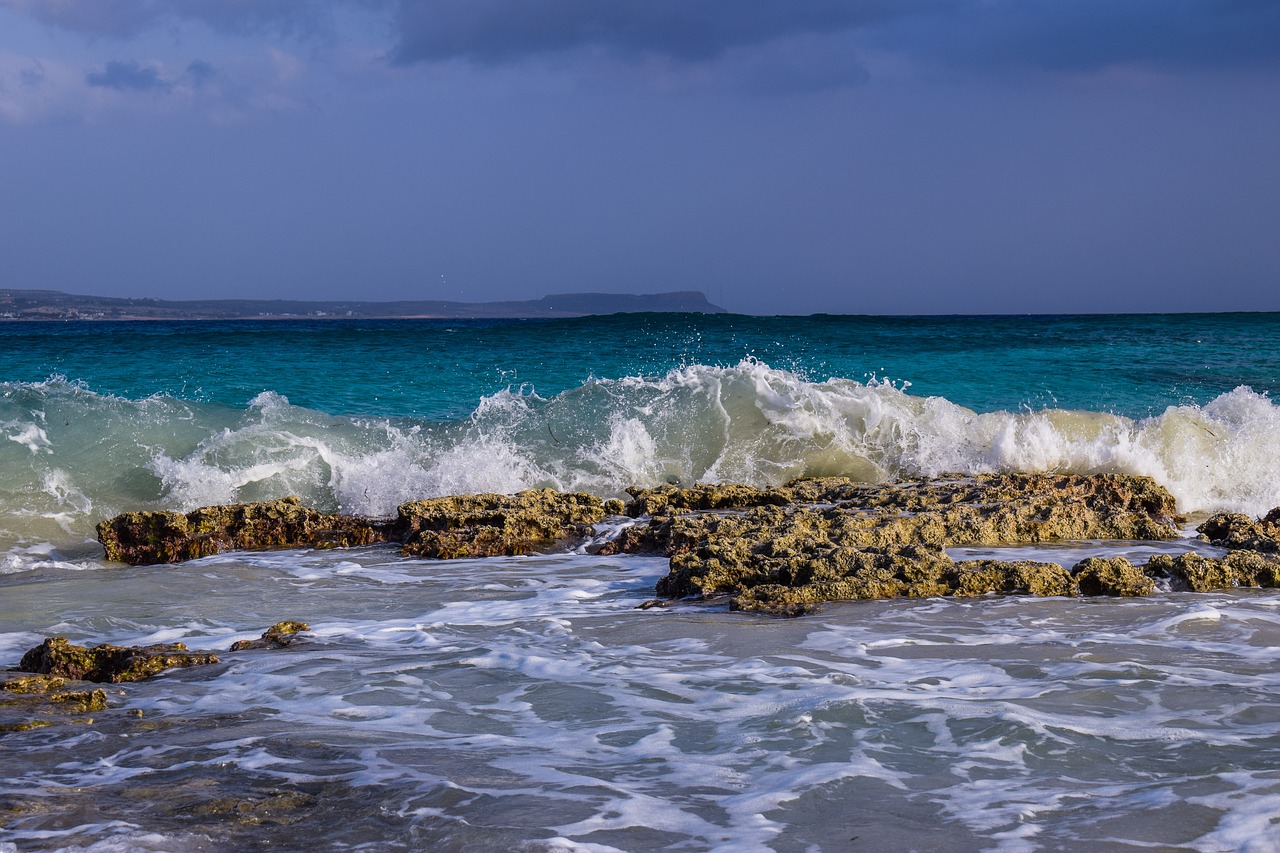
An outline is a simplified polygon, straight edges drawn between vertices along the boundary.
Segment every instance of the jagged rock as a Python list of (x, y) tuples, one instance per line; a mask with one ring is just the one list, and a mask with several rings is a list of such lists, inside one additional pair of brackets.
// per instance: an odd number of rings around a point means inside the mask
[(92, 722), (91, 718), (80, 717), (106, 709), (106, 695), (103, 689), (84, 689), (59, 676), (24, 674), (11, 671), (0, 673), (0, 733), (22, 731), (48, 726), (58, 722)]
[(1077, 563), (1071, 571), (1081, 595), (1092, 596), (1104, 595), (1132, 597), (1150, 595), (1154, 590), (1154, 581), (1140, 569), (1122, 557), (1109, 558), (1093, 557)]
[[(670, 571), (656, 586), (661, 598), (728, 596), (731, 608), (791, 614), (805, 612), (824, 600), (997, 593), (1045, 594), (1147, 594), (1152, 581), (1125, 561), (1080, 565), (1074, 578), (1054, 564), (988, 561), (952, 562), (943, 549), (950, 546), (1016, 544), (1085, 539), (1168, 539), (1176, 536), (1178, 519), (1173, 496), (1149, 478), (1120, 475), (1031, 475), (1015, 474), (868, 484), (837, 478), (800, 480), (769, 490), (737, 484), (630, 489), (630, 504), (539, 488), (514, 495), (463, 495), (405, 503), (391, 522), (323, 515), (300, 506), (296, 499), (259, 504), (208, 508), (190, 513), (129, 513), (100, 525), (100, 536), (111, 558), (140, 562), (177, 560), (225, 549), (400, 541), (405, 555), (443, 559), (522, 554), (562, 547), (587, 538), (604, 516), (622, 511), (638, 520), (596, 553), (662, 553), (670, 558)], [(353, 541), (334, 540), (335, 530)]]
[(1016, 594), (1027, 594), (1037, 596), (1067, 596), (1075, 593), (1077, 587), (1070, 574), (1061, 566), (1055, 563), (1020, 561), (975, 560), (956, 563), (947, 579), (953, 596), (974, 596), (989, 593)]
[(1280, 588), (1280, 559), (1274, 555), (1239, 549), (1222, 558), (1207, 558), (1194, 553), (1182, 554), (1175, 557), (1168, 555), (1154, 555), (1147, 564), (1146, 573), (1153, 576), (1170, 578), (1174, 589), (1201, 592), (1242, 587)]
[(274, 649), (287, 647), (295, 641), (298, 633), (309, 631), (310, 627), (307, 623), (295, 621), (280, 621), (265, 631), (258, 639), (235, 641), (230, 648), (232, 652), (257, 649)]
[(698, 486), (683, 490), (667, 487), (637, 491), (627, 513), (657, 504), (661, 511), (645, 525), (624, 529), (613, 552), (676, 552), (697, 526), (716, 526), (718, 515), (692, 512), (702, 507), (742, 509), (761, 539), (786, 516), (796, 516), (795, 524), (830, 528), (829, 537), (851, 547), (882, 547), (894, 544), (926, 544), (938, 546), (1027, 543), (1100, 538), (1155, 540), (1177, 536), (1175, 504), (1170, 493), (1148, 478), (1119, 475), (989, 475), (871, 486), (838, 478), (798, 481), (770, 491), (744, 486)]
[(296, 496), (267, 502), (206, 507), (185, 514), (165, 511), (128, 512), (102, 522), (97, 527), (98, 538), (104, 547), (108, 559), (135, 565), (178, 562), (232, 550), (259, 550), (306, 547), (315, 548), (349, 547), (385, 541), (387, 523), (369, 519), (323, 513), (302, 505)]
[(115, 683), (135, 681), (150, 677), (167, 669), (218, 663), (219, 659), (212, 653), (192, 652), (182, 643), (124, 647), (104, 644), (91, 649), (71, 644), (65, 637), (52, 637), (25, 653), (18, 667), (18, 671), (59, 676), (71, 679), (103, 683)]
[(1280, 552), (1280, 508), (1276, 508), (1258, 521), (1241, 514), (1225, 513), (1215, 514), (1198, 527), (1197, 531), (1214, 544), (1231, 549), (1239, 549), (1270, 553)]
[[(1125, 476), (996, 475), (871, 486), (837, 478), (794, 482), (774, 490), (711, 486), (634, 490), (629, 513), (656, 507), (660, 513), (622, 532), (609, 552), (659, 552), (671, 557), (670, 572), (657, 583), (659, 597), (730, 595), (732, 608), (790, 614), (806, 612), (823, 600), (987, 593), (1074, 594), (1077, 584), (1064, 569), (1053, 564), (983, 561), (954, 565), (941, 549), (955, 545), (1004, 544), (1099, 538), (1166, 539), (1176, 535), (1174, 499), (1151, 479)], [(1086, 587), (1113, 592), (1120, 589), (1107, 575), (1095, 584), (1093, 571), (1085, 573)]]
[(591, 526), (605, 518), (604, 502), (596, 496), (580, 493), (561, 493), (551, 489), (535, 489), (512, 495), (483, 494), (436, 498), (406, 503), (399, 507), (398, 516), (391, 529), (394, 537), (403, 543), (405, 555), (443, 559), (519, 555), (550, 549), (568, 541), (586, 538), (592, 531)]

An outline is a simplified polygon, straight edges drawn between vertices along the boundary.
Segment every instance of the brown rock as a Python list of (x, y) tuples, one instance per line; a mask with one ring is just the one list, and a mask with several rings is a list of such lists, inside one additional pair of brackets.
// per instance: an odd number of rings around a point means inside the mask
[(511, 495), (483, 494), (436, 498), (402, 504), (391, 534), (402, 542), (405, 555), (444, 559), (526, 554), (550, 549), (590, 536), (592, 526), (605, 518), (604, 502), (598, 497), (580, 493), (562, 493), (549, 489), (537, 489)]
[(387, 523), (368, 519), (324, 513), (302, 505), (296, 496), (267, 502), (200, 508), (184, 515), (176, 512), (127, 512), (100, 523), (96, 530), (108, 559), (135, 565), (178, 562), (232, 550), (262, 550), (305, 547), (318, 548), (347, 547), (385, 541)]
[(167, 669), (217, 663), (218, 659), (215, 654), (188, 651), (185, 645), (180, 643), (124, 647), (104, 644), (91, 649), (74, 645), (62, 637), (52, 637), (25, 653), (18, 667), (18, 671), (50, 675), (83, 681), (115, 683), (142, 680)]
[(1107, 558), (1092, 557), (1077, 563), (1072, 570), (1073, 577), (1082, 595), (1091, 596), (1103, 595), (1132, 597), (1150, 595), (1154, 590), (1154, 581), (1143, 572), (1141, 568), (1135, 566), (1123, 557)]
[(307, 623), (295, 621), (283, 621), (277, 623), (263, 633), (258, 639), (235, 641), (230, 648), (232, 652), (257, 649), (274, 649), (287, 647), (295, 641), (299, 633), (309, 631), (310, 627)]

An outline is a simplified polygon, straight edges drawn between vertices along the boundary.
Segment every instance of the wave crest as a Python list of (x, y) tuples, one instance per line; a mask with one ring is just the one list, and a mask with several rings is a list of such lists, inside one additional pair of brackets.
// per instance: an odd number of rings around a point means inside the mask
[(833, 378), (818, 383), (750, 359), (730, 367), (689, 365), (660, 376), (595, 380), (547, 399), (525, 389), (483, 397), (469, 417), (452, 422), (341, 417), (295, 406), (270, 391), (239, 408), (160, 397), (133, 400), (98, 394), (65, 379), (0, 386), (0, 544), (55, 540), (73, 529), (88, 537), (94, 521), (127, 508), (193, 506), (298, 494), (318, 507), (385, 516), (406, 499), (463, 492), (510, 492), (541, 485), (615, 496), (631, 485), (649, 486), (671, 481), (735, 481), (769, 486), (802, 476), (842, 475), (869, 482), (909, 476), (1005, 471), (1120, 472), (1152, 476), (1172, 491), (1184, 512), (1236, 511), (1259, 514), (1280, 503), (1280, 412), (1269, 398), (1242, 386), (1201, 406), (1175, 406), (1144, 420), (1097, 412), (1060, 410), (976, 413), (940, 397), (918, 397), (890, 382)]

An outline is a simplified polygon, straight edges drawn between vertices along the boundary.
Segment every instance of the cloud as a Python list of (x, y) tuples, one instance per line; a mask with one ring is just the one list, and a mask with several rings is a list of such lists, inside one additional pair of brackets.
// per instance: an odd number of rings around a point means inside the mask
[(86, 85), (112, 89), (118, 91), (168, 91), (172, 85), (162, 78), (159, 68), (149, 65), (143, 65), (135, 61), (109, 61), (102, 70), (88, 73), (85, 78)]
[(0, 0), (0, 7), (6, 7), (46, 24), (66, 30), (93, 35), (128, 39), (158, 27), (183, 22), (198, 22), (220, 33), (241, 35), (264, 32), (296, 37), (327, 36), (333, 32), (332, 3), (327, 0)]
[(715, 60), (732, 51), (761, 47), (783, 38), (837, 34), (855, 35), (860, 45), (899, 54), (920, 65), (963, 70), (1003, 70), (1023, 68), (1075, 71), (1138, 63), (1164, 68), (1268, 66), (1280, 62), (1280, 3), (1275, 0), (870, 0), (453, 0), (399, 0), (393, 14), (397, 38), (391, 56), (399, 64), (463, 59), (483, 66), (516, 63), (532, 57), (592, 50), (633, 58), (660, 57), (691, 63)]
[(1057, 71), (1093, 71), (1121, 65), (1140, 65), (1165, 69), (1267, 66), (1280, 64), (1280, 3), (1270, 0), (1019, 0), (966, 0), (939, 14), (899, 20), (867, 33), (869, 42), (937, 66), (996, 71), (1023, 68)]
[(400, 0), (394, 16), (399, 39), (393, 52), (394, 60), (402, 64), (462, 58), (482, 64), (501, 64), (536, 55), (562, 52), (589, 47), (635, 56), (661, 56), (689, 62), (712, 59), (733, 48), (754, 45), (793, 35), (843, 31), (941, 5), (937, 0), (671, 0), (540, 0)]

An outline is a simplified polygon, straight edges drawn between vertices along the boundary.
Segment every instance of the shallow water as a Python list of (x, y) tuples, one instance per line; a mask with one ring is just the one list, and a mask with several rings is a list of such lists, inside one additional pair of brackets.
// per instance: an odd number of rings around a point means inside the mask
[(343, 552), (284, 552), (215, 557), (180, 566), (78, 572), (54, 567), (1, 578), (0, 656), (10, 657), (54, 632), (78, 641), (174, 641), (221, 651), (283, 617), (308, 620), (314, 634), (286, 650), (227, 653), (220, 665), (112, 688), (112, 707), (90, 727), (64, 726), (6, 736), (1, 837), (22, 849), (527, 850), (1273, 850), (1280, 838), (1272, 817), (1280, 803), (1280, 595), (1270, 592), (1172, 593), (1141, 600), (986, 598), (836, 603), (815, 617), (778, 621), (694, 604), (638, 611), (666, 566), (664, 559), (573, 555), (440, 563), (404, 559), (383, 547)]
[[(298, 496), (321, 508), (384, 515), (404, 500), (458, 492), (553, 486), (611, 496), (673, 480), (779, 483), (796, 476), (837, 474), (864, 480), (994, 471), (1121, 472), (1155, 476), (1194, 520), (1221, 509), (1259, 514), (1280, 503), (1280, 410), (1268, 395), (1280, 386), (1280, 314), (1143, 317), (779, 318), (633, 316), (532, 323), (0, 324), (0, 665), (53, 634), (86, 644), (178, 641), (223, 653), (223, 663), (109, 689), (109, 708), (93, 720), (0, 736), (0, 851), (437, 850), (1014, 851), (1272, 851), (1280, 848), (1279, 592), (1161, 593), (1143, 600), (992, 598), (841, 603), (795, 621), (728, 612), (723, 602), (638, 610), (667, 568), (664, 559), (580, 554), (440, 563), (402, 558), (389, 548), (226, 555), (172, 567), (125, 568), (104, 562), (92, 527), (118, 511)], [(1070, 565), (1089, 555), (1217, 552), (1187, 540), (1164, 543), (1095, 542), (951, 551), (953, 558), (1044, 559)], [(313, 633), (284, 650), (228, 652), (282, 618), (309, 621)]]

